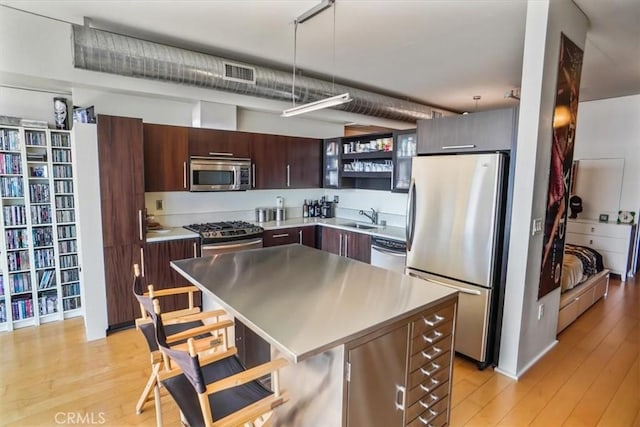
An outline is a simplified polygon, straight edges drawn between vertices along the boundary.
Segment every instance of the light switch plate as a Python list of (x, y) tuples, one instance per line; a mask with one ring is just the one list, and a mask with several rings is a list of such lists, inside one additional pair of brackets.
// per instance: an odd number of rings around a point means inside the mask
[(159, 210), (163, 210), (163, 200), (156, 200), (155, 202), (156, 210), (161, 211)]
[(535, 218), (534, 220), (533, 218), (532, 229), (532, 236), (533, 236), (542, 232), (543, 226), (543, 222), (542, 218)]

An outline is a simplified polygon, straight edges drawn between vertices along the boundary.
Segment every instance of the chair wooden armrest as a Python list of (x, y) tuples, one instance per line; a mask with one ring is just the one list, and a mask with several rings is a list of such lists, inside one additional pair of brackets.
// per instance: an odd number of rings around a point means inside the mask
[(254, 420), (281, 405), (285, 402), (289, 400), (289, 394), (284, 390), (279, 396), (273, 395), (245, 407), (237, 412), (230, 415), (218, 421), (214, 421), (211, 425), (213, 427), (235, 427), (246, 424), (246, 422)]
[[(225, 341), (222, 336), (209, 336), (205, 338), (195, 339), (194, 340), (195, 351), (199, 354), (212, 350), (224, 345)], [(183, 351), (188, 351), (189, 349), (187, 343), (183, 343), (179, 344), (171, 345), (171, 348)]]
[(182, 294), (195, 292), (200, 291), (196, 286), (183, 286), (185, 287), (165, 288), (166, 289), (153, 290), (152, 295), (151, 292), (147, 292), (143, 295), (147, 296), (152, 296), (153, 298), (167, 296)]
[[(180, 315), (178, 311), (167, 313), (171, 315), (166, 318), (163, 314), (163, 322), (166, 322), (167, 320), (171, 320), (172, 324), (179, 323), (183, 323), (201, 320), (210, 319), (215, 319), (227, 314), (224, 310), (212, 310), (214, 311), (202, 312), (196, 312), (192, 314), (188, 314)], [(177, 313), (176, 317), (172, 314)]]
[(206, 393), (209, 394), (215, 393), (229, 388), (241, 385), (260, 378), (269, 373), (276, 371), (289, 363), (284, 358), (279, 358), (263, 364), (227, 377), (208, 385), (206, 388)]
[(225, 320), (217, 323), (207, 324), (197, 327), (192, 328), (186, 331), (180, 332), (166, 337), (167, 343), (174, 343), (178, 341), (186, 340), (206, 333), (218, 330), (222, 330), (233, 326), (233, 321), (229, 320)]

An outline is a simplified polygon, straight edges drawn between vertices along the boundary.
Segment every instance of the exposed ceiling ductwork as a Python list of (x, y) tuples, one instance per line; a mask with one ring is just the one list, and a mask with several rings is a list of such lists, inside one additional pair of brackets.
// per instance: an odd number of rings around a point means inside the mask
[[(72, 25), (72, 31), (74, 67), (88, 70), (176, 83), (287, 102), (292, 102), (292, 74), (266, 67), (242, 63), (210, 55), (147, 41), (79, 25)], [(304, 104), (348, 91), (354, 101), (333, 108), (347, 112), (413, 123), (419, 119), (432, 118), (432, 107), (421, 104), (309, 77), (296, 76), (295, 98), (296, 104)]]

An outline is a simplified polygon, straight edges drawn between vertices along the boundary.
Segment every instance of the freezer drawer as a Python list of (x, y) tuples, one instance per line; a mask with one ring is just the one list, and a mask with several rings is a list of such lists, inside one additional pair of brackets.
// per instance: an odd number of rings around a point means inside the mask
[(459, 282), (407, 268), (406, 274), (437, 284), (453, 288), (459, 291), (458, 309), (455, 328), (456, 332), (454, 348), (456, 352), (466, 355), (480, 362), (485, 362), (487, 357), (487, 344), (489, 321), (489, 312), (492, 290)]

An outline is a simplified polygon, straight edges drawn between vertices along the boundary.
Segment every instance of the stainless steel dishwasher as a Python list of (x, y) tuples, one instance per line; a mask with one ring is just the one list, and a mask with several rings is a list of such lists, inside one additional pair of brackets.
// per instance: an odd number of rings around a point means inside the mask
[(371, 245), (371, 265), (387, 269), (401, 273), (404, 273), (406, 261), (406, 242), (377, 237), (373, 237)]

